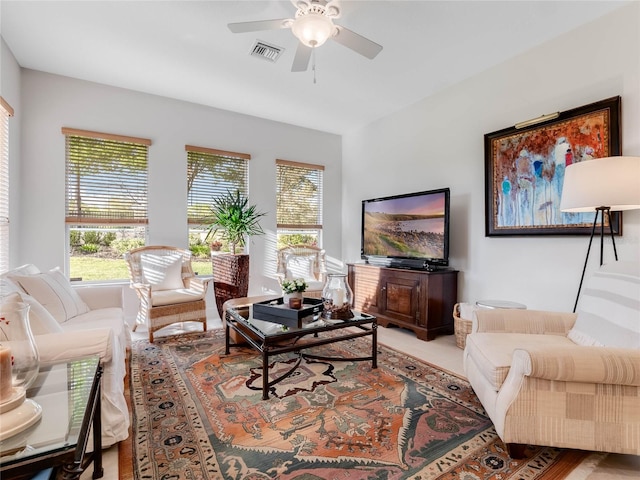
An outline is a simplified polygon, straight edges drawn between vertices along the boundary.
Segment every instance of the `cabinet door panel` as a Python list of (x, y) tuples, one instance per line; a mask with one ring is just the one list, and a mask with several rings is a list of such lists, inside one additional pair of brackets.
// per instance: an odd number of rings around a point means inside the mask
[(413, 279), (396, 276), (390, 276), (384, 275), (382, 280), (383, 304), (382, 308), (385, 315), (414, 325), (418, 306), (419, 282)]

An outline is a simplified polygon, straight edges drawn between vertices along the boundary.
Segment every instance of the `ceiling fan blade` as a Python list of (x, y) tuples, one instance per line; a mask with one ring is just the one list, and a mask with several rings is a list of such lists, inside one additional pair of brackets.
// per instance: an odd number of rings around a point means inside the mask
[(295, 55), (291, 71), (294, 72), (299, 72), (306, 71), (308, 67), (309, 62), (312, 52), (312, 48), (305, 45), (299, 42)]
[(336, 29), (337, 33), (331, 38), (336, 42), (372, 60), (383, 48), (382, 46), (348, 29), (344, 27), (336, 25)]
[(276, 19), (272, 20), (255, 21), (234, 23), (229, 23), (228, 27), (232, 33), (240, 33), (281, 29), (290, 28), (292, 21), (291, 19)]

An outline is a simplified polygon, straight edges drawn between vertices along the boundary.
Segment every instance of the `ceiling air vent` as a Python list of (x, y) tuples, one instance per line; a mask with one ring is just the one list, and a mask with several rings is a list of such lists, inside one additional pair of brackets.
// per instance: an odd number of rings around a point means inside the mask
[(284, 50), (283, 48), (268, 44), (261, 41), (257, 41), (253, 47), (251, 52), (251, 56), (261, 58), (267, 60), (271, 62), (275, 62), (279, 57)]

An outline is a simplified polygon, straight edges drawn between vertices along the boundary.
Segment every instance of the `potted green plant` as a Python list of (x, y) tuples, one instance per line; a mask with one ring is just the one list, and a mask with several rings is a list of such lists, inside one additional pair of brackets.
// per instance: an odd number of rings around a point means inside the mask
[(211, 208), (212, 213), (208, 230), (207, 239), (213, 236), (219, 231), (223, 240), (227, 240), (230, 244), (232, 253), (235, 254), (237, 246), (244, 246), (247, 239), (251, 236), (265, 234), (259, 223), (260, 218), (267, 214), (258, 211), (256, 205), (249, 205), (248, 200), (238, 189), (234, 193), (227, 191), (225, 195), (214, 199)]
[(213, 271), (214, 289), (217, 308), (222, 319), (222, 306), (228, 299), (246, 297), (248, 292), (249, 274), (249, 255), (244, 253), (236, 254), (237, 247), (243, 247), (250, 236), (265, 234), (259, 222), (261, 218), (266, 214), (258, 211), (256, 205), (250, 205), (247, 197), (238, 190), (234, 192), (228, 191), (223, 195), (214, 199), (211, 206), (211, 215), (208, 227), (207, 240), (211, 237), (220, 238), (230, 245), (231, 253), (211, 255)]

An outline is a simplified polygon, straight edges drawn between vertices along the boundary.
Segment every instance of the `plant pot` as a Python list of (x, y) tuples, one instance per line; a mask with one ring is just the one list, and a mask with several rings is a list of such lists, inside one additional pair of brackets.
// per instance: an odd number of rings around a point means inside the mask
[(249, 254), (237, 254), (219, 253), (211, 256), (212, 263), (214, 290), (216, 304), (220, 317), (223, 318), (223, 304), (230, 299), (246, 297), (248, 293), (249, 279)]

